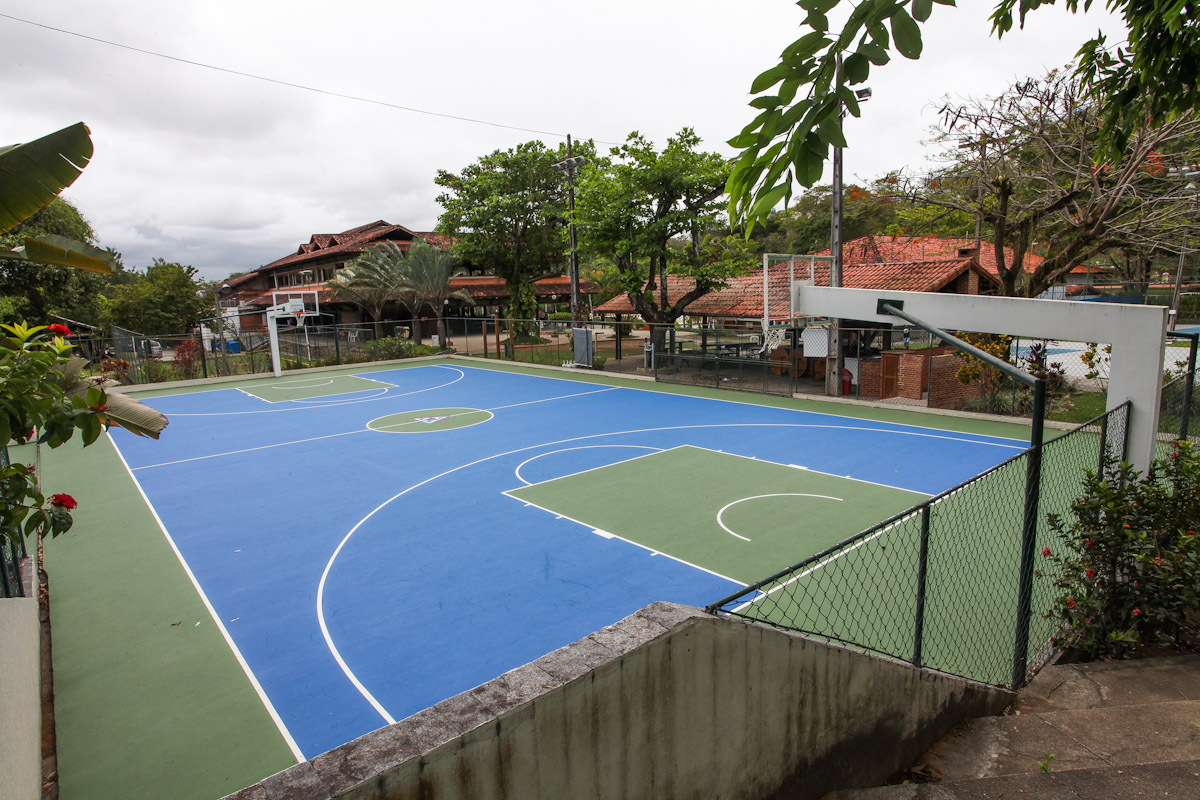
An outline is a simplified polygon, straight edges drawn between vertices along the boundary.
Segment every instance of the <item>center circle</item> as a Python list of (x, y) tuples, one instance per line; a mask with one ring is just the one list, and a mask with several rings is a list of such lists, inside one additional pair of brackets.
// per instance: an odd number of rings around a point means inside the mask
[(367, 428), (376, 432), (413, 434), (438, 432), (471, 426), (485, 422), (493, 418), (493, 414), (489, 411), (470, 408), (442, 408), (409, 411), (380, 417), (368, 422)]

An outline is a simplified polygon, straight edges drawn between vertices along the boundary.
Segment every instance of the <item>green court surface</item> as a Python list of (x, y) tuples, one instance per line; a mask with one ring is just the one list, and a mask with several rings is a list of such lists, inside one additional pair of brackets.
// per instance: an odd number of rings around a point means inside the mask
[(269, 383), (259, 383), (243, 387), (239, 387), (241, 391), (269, 402), (296, 401), (384, 389), (391, 385), (383, 382), (362, 378), (354, 375), (340, 375), (329, 373), (318, 373), (300, 377), (291, 376)]
[(368, 422), (369, 429), (382, 432), (411, 434), (430, 433), (472, 426), (492, 419), (493, 413), (484, 410), (461, 408), (443, 408), (418, 410), (389, 415)]
[(696, 447), (684, 446), (507, 492), (512, 497), (593, 528), (598, 535), (615, 536), (734, 580), (747, 584), (770, 574), (786, 564), (823, 549), (924, 499), (925, 495)]

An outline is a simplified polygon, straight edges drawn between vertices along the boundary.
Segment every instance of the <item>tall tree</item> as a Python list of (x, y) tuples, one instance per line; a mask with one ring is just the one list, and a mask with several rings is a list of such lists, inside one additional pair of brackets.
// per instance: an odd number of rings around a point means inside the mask
[(208, 309), (207, 300), (196, 295), (201, 286), (195, 280), (197, 271), (192, 267), (155, 258), (152, 265), (134, 283), (115, 287), (112, 298), (107, 302), (104, 314), (105, 321), (137, 332), (152, 335), (180, 334), (193, 330)]
[[(0, 322), (14, 322), (24, 318), (41, 323), (54, 322), (48, 315), (56, 314), (93, 325), (99, 323), (100, 309), (98, 297), (106, 285), (104, 277), (93, 272), (8, 258), (0, 258), (0, 295), (4, 296), (6, 308), (0, 314)], [(61, 198), (55, 198), (7, 231), (0, 234), (0, 256), (30, 239), (41, 240), (49, 235), (73, 240), (93, 246), (97, 237), (85, 217), (69, 202)]]
[[(445, 190), (437, 199), (444, 209), (437, 229), (458, 239), (454, 251), (461, 261), (486, 270), (504, 279), (510, 296), (509, 314), (515, 319), (533, 319), (536, 314), (536, 297), (533, 282), (539, 278), (561, 273), (567, 264), (567, 186), (565, 177), (551, 167), (568, 156), (565, 143), (552, 150), (539, 141), (529, 141), (509, 150), (495, 150), (456, 174), (440, 169), (434, 181)], [(583, 174), (595, 168), (595, 146), (591, 141), (575, 142), (573, 155), (586, 158)]]
[[(935, 140), (945, 146), (950, 167), (900, 183), (907, 200), (983, 218), (1005, 295), (1037, 296), (1075, 267), (1116, 247), (1179, 250), (1181, 228), (1194, 224), (1194, 188), (1172, 173), (1167, 165), (1200, 163), (1200, 118), (1190, 111), (1158, 124), (1142, 126), (1133, 135), (1122, 160), (1108, 161), (1101, 146), (1099, 108), (1087, 102), (1085, 89), (1074, 76), (1054, 72), (1043, 79), (1022, 81), (997, 98), (945, 104)], [(1036, 244), (1043, 257), (1035, 266), (1029, 258)]]
[(411, 310), (415, 320), (418, 312), (414, 307), (408, 284), (407, 265), (403, 249), (393, 242), (386, 241), (371, 246), (350, 264), (336, 272), (334, 278), (326, 284), (334, 297), (358, 305), (374, 321), (377, 337), (382, 333), (381, 323), (385, 310), (389, 305), (402, 304)]
[[(673, 323), (694, 300), (726, 285), (727, 279), (751, 265), (746, 243), (716, 234), (724, 226), (720, 214), (729, 165), (719, 154), (698, 151), (700, 139), (690, 128), (684, 128), (659, 152), (649, 140), (634, 131), (624, 145), (611, 149), (612, 162), (585, 174), (580, 188), (578, 214), (584, 247), (592, 253), (613, 260), (619, 273), (621, 286), (636, 312), (658, 330)], [(690, 289), (674, 299), (668, 296), (666, 275), (670, 274), (694, 280)]]
[(447, 340), (444, 322), (444, 307), (447, 300), (454, 299), (471, 300), (470, 295), (463, 290), (452, 290), (450, 280), (462, 271), (455, 268), (455, 259), (452, 254), (437, 249), (423, 242), (416, 242), (407, 251), (403, 266), (404, 278), (407, 292), (412, 298), (414, 309), (426, 305), (432, 308), (435, 314), (440, 341), (444, 344)]
[[(757, 76), (750, 89), (757, 96), (750, 104), (761, 112), (730, 144), (743, 150), (728, 183), (730, 215), (735, 221), (761, 222), (780, 201), (790, 198), (794, 181), (809, 187), (819, 180), (830, 146), (846, 145), (838, 121), (842, 106), (855, 117), (861, 112), (852, 86), (866, 82), (873, 66), (887, 65), (893, 48), (906, 58), (917, 59), (922, 51), (921, 25), (930, 17), (934, 4), (954, 6), (954, 0), (862, 0), (856, 3), (840, 33), (831, 33), (827, 13), (850, 0), (800, 0), (807, 32), (782, 51), (779, 63)], [(1082, 44), (1076, 71), (1097, 108), (1100, 142), (1107, 161), (1115, 164), (1125, 153), (1128, 141), (1144, 126), (1163, 123), (1198, 107), (1200, 95), (1200, 9), (1193, 0), (1110, 0), (1106, 7), (1121, 14), (1129, 31), (1128, 46), (1112, 50), (1102, 35)], [(1044, 0), (998, 0), (992, 15), (992, 31), (999, 39), (1017, 23), (1023, 27), (1027, 13), (1049, 3)], [(1090, 8), (1091, 0), (1066, 0), (1065, 7), (1073, 13)]]

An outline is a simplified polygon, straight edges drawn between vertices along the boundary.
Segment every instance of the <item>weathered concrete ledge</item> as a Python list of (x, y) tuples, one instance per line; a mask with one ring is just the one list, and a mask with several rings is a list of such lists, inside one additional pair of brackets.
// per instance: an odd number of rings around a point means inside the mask
[(816, 798), (832, 789), (876, 785), (908, 765), (962, 718), (997, 713), (1012, 701), (1008, 691), (752, 624), (669, 603), (655, 603), (617, 623), (487, 683), (228, 796), (232, 800), (293, 799), (383, 800), (393, 798)]

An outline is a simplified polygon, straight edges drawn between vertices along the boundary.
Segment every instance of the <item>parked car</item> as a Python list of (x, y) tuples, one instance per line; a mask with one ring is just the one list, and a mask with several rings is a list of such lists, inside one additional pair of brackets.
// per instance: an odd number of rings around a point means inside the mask
[(141, 341), (141, 347), (142, 355), (149, 358), (162, 358), (163, 352), (161, 342), (151, 339), (145, 339)]

